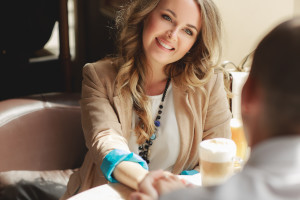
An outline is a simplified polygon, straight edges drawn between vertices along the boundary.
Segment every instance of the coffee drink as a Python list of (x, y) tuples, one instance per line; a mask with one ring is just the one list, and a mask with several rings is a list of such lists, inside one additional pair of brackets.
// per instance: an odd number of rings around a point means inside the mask
[(236, 153), (236, 145), (233, 140), (228, 139), (224, 138), (215, 138), (207, 140), (201, 142), (199, 146), (200, 154), (200, 170), (202, 181), (202, 186), (207, 186), (214, 185), (222, 183), (233, 174), (234, 165), (233, 167), (234, 160)]
[(236, 156), (242, 160), (242, 161), (246, 161), (247, 159), (247, 155), (248, 145), (245, 133), (244, 134), (243, 124), (241, 120), (236, 118), (232, 118), (230, 123), (232, 136), (232, 140), (236, 143), (237, 149)]

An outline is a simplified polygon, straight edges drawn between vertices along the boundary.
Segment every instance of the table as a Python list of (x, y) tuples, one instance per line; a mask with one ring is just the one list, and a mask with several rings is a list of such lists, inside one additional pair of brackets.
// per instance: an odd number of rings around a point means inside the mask
[(68, 199), (69, 200), (128, 200), (130, 195), (134, 190), (122, 184), (118, 183), (108, 183), (85, 191), (78, 194)]
[[(68, 199), (69, 200), (128, 200), (130, 195), (134, 190), (122, 184), (118, 183), (108, 183), (85, 191), (78, 194)], [(184, 179), (189, 182), (196, 185), (201, 185), (201, 176), (199, 172), (198, 174), (187, 176), (183, 175), (179, 175), (178, 177)]]

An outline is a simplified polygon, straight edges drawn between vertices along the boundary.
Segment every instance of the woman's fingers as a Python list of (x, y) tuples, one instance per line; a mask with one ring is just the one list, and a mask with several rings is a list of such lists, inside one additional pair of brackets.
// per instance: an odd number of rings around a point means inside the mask
[(156, 170), (158, 171), (153, 171), (148, 173), (145, 177), (139, 184), (138, 188), (138, 192), (134, 193), (132, 193), (132, 198), (140, 199), (144, 199), (146, 200), (150, 198), (151, 199), (157, 199), (159, 195), (170, 192), (170, 191), (186, 187), (186, 182), (175, 175), (169, 172), (164, 171), (160, 170)]
[(154, 187), (153, 184), (159, 179), (165, 176), (165, 173), (161, 170), (156, 170), (158, 171), (149, 172), (145, 177), (139, 184), (138, 187), (138, 191), (147, 195), (154, 199), (156, 199), (158, 197), (158, 193)]
[(159, 195), (170, 192), (170, 191), (178, 189), (183, 188), (186, 186), (184, 182), (176, 176), (174, 175), (168, 175), (170, 176), (165, 176), (157, 180), (153, 185)]

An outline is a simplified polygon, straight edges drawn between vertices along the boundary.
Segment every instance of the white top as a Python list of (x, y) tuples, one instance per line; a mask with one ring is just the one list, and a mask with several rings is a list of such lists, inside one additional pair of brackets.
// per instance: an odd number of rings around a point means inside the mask
[[(176, 119), (173, 98), (173, 93), (172, 86), (170, 83), (164, 102), (160, 121), (161, 125), (158, 127), (157, 136), (155, 140), (153, 140), (153, 144), (150, 148), (150, 155), (149, 159), (150, 161), (149, 165), (149, 170), (153, 170), (162, 169), (168, 171), (172, 171), (174, 165), (176, 161), (179, 154), (180, 146), (180, 137)], [(155, 120), (161, 102), (162, 94), (155, 96), (149, 96), (152, 104), (152, 116)], [(133, 132), (129, 140), (129, 149), (138, 155), (139, 153), (138, 149), (137, 138)], [(138, 120), (137, 115), (133, 112), (132, 128), (134, 131), (135, 124)]]

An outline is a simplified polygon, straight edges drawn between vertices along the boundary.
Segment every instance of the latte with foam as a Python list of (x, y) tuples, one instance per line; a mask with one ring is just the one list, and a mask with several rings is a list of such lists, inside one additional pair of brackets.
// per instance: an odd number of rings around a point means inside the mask
[(216, 138), (207, 140), (201, 142), (199, 146), (200, 156), (200, 170), (202, 181), (202, 186), (207, 186), (219, 184), (223, 182), (229, 178), (233, 173), (234, 166), (233, 165), (234, 158), (236, 154), (236, 145), (233, 140), (228, 139), (224, 138)]

